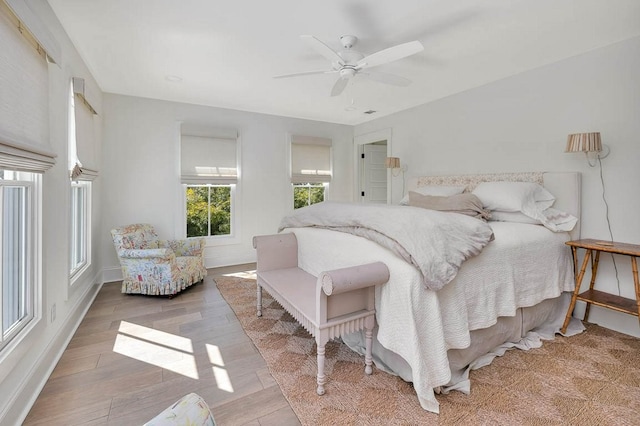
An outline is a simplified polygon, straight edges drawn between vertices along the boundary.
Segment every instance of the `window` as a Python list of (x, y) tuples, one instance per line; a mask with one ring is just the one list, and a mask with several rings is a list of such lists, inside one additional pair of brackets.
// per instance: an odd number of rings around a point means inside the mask
[(293, 135), (291, 138), (291, 180), (293, 187), (293, 201), (294, 209), (324, 201), (332, 175), (331, 162), (331, 140), (326, 138)]
[(187, 211), (187, 237), (218, 236), (226, 236), (231, 235), (232, 225), (232, 219), (231, 210), (234, 185), (186, 185)]
[(2, 333), (0, 339), (0, 349), (4, 346), (24, 328), (35, 317), (34, 236), (34, 197), (35, 189), (34, 185), (37, 180), (37, 175), (33, 173), (0, 170), (0, 208), (2, 215), (0, 226), (1, 243), (0, 248), (0, 258), (2, 262), (0, 266), (2, 291), (1, 296), (2, 303), (0, 307)]
[(186, 237), (230, 237), (236, 235), (235, 202), (238, 178), (238, 154), (237, 131), (233, 130), (217, 129), (183, 124), (181, 131), (180, 151), (181, 155), (181, 180), (185, 189), (186, 223)]
[(90, 241), (90, 227), (89, 225), (91, 216), (90, 211), (91, 182), (85, 181), (71, 182), (71, 233), (70, 256), (70, 274), (73, 282), (75, 277), (90, 264), (90, 260), (89, 251), (91, 246)]
[(69, 267), (70, 275), (70, 285), (74, 284), (82, 273), (91, 265), (90, 249), (91, 245), (91, 192), (92, 186), (90, 180), (97, 176), (97, 171), (83, 166), (79, 158), (81, 154), (89, 163), (93, 163), (95, 146), (94, 138), (93, 117), (96, 113), (92, 106), (87, 102), (84, 96), (84, 79), (73, 77), (70, 83), (69, 90), (68, 117), (68, 162), (70, 177), (70, 263)]
[(325, 200), (325, 189), (327, 184), (315, 183), (294, 183), (294, 209), (310, 205), (321, 202)]
[(6, 352), (18, 347), (21, 340), (35, 325), (41, 316), (41, 248), (39, 244), (42, 238), (41, 202), (42, 198), (42, 174), (56, 162), (49, 141), (49, 61), (55, 61), (59, 51), (54, 39), (47, 36), (48, 32), (22, 0), (0, 0), (0, 94), (0, 196), (0, 350)]

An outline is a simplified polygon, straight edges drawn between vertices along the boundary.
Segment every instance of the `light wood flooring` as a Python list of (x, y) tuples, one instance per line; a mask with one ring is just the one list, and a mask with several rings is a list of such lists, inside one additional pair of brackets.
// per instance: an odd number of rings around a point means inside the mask
[(104, 284), (25, 420), (24, 425), (142, 425), (187, 393), (194, 392), (202, 396), (211, 408), (219, 425), (285, 426), (301, 424), (269, 372), (264, 360), (241, 327), (235, 315), (214, 284), (215, 275), (252, 270), (256, 265), (241, 265), (237, 267), (211, 269), (204, 282), (191, 287), (172, 299), (121, 294), (119, 282)]

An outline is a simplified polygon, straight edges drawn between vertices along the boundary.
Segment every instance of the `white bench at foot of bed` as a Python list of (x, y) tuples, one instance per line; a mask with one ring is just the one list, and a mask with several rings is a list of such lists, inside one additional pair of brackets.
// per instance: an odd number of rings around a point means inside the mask
[(279, 234), (253, 237), (253, 245), (257, 252), (257, 315), (262, 316), (262, 292), (263, 288), (315, 338), (317, 346), (317, 393), (322, 396), (325, 392), (324, 385), (326, 379), (324, 373), (325, 346), (328, 341), (356, 331), (365, 330), (366, 347), (365, 362), (365, 374), (372, 374), (372, 331), (375, 324), (375, 285), (382, 284), (389, 280), (389, 270), (383, 262), (377, 262), (324, 272), (316, 277), (299, 268), (298, 263), (297, 239), (293, 233)]

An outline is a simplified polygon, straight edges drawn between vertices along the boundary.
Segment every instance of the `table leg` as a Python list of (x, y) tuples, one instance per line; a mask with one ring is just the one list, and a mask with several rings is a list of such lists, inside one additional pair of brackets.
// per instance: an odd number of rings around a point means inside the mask
[[(596, 251), (594, 256), (592, 258), (591, 278), (590, 283), (589, 290), (593, 290), (597, 273), (599, 263), (600, 251)], [(590, 311), (591, 303), (587, 301), (586, 306), (584, 318), (583, 321), (588, 321)], [(591, 250), (588, 251), (591, 252)]]
[(634, 282), (637, 308), (639, 321), (640, 321), (640, 281), (638, 275), (638, 270), (636, 257), (632, 256), (631, 257), (632, 270)]
[[(582, 281), (589, 259), (591, 255), (591, 250), (587, 250), (579, 273), (577, 277), (575, 278), (576, 280), (574, 292), (566, 315), (565, 320), (561, 329), (561, 333), (565, 333), (571, 318), (580, 289)], [(572, 247), (573, 254), (574, 256), (574, 260), (577, 260), (577, 247)]]

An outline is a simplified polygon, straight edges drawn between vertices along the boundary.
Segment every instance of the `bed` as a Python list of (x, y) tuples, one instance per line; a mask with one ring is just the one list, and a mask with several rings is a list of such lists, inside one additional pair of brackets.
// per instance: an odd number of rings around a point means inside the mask
[[(376, 367), (413, 383), (420, 404), (426, 410), (438, 413), (438, 402), (435, 395), (453, 390), (470, 391), (469, 370), (482, 367), (511, 347), (523, 349), (540, 346), (543, 339), (552, 339), (562, 325), (574, 283), (574, 270), (570, 249), (563, 243), (579, 237), (580, 193), (580, 175), (576, 173), (538, 173), (525, 173), (416, 177), (409, 179), (408, 186), (411, 195), (427, 193), (434, 188), (462, 188), (463, 193), (481, 194), (485, 189), (489, 199), (497, 197), (500, 204), (500, 187), (506, 182), (530, 182), (524, 185), (544, 188), (554, 197), (543, 208), (573, 219), (570, 232), (540, 224), (524, 223), (522, 212), (509, 212), (498, 220), (485, 222), (466, 216), (462, 220), (464, 225), (480, 223), (492, 232), (492, 237), (478, 250), (474, 247), (455, 270), (453, 279), (440, 286), (425, 287), (426, 277), (434, 270), (417, 267), (414, 257), (361, 235), (306, 223), (299, 223), (289, 217), (282, 220), (281, 231), (295, 233), (298, 243), (299, 267), (317, 277), (322, 271), (378, 261), (384, 262), (390, 270), (390, 281), (376, 288), (376, 326), (373, 353)], [(355, 333), (342, 339), (353, 350), (364, 353), (364, 340), (360, 334)], [(388, 206), (394, 214), (426, 210), (413, 207)], [(569, 335), (582, 332), (582, 324), (574, 319), (565, 334)], [(435, 215), (459, 218), (464, 215), (435, 212)], [(491, 213), (502, 213), (499, 206), (492, 206)], [(455, 232), (451, 228), (445, 233), (455, 239)], [(388, 219), (379, 223), (381, 227), (388, 226)], [(531, 212), (527, 212), (529, 218), (539, 222)]]

